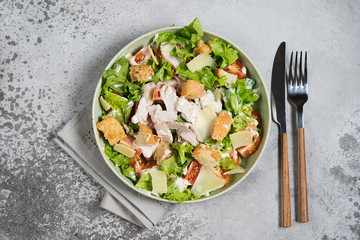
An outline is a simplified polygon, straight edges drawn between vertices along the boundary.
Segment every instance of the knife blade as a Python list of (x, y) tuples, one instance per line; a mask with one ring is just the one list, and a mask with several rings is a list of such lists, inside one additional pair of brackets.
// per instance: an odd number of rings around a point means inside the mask
[(273, 117), (275, 122), (279, 124), (282, 133), (286, 133), (286, 127), (285, 104), (285, 83), (286, 85), (285, 76), (285, 49), (286, 45), (283, 41), (278, 48), (274, 60), (272, 72), (271, 90), (272, 96), (272, 103)]
[(281, 186), (281, 198), (282, 220), (282, 227), (291, 227), (291, 215), (290, 192), (289, 169), (288, 153), (288, 149), (286, 127), (285, 100), (286, 75), (285, 70), (285, 51), (286, 45), (283, 41), (278, 48), (274, 59), (271, 84), (272, 106), (273, 120), (279, 125), (281, 134), (281, 179), (282, 177)]

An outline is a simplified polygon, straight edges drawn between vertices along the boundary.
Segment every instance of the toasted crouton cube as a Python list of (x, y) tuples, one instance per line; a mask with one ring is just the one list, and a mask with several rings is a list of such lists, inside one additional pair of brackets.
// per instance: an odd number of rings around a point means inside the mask
[(97, 123), (97, 128), (104, 133), (104, 137), (109, 141), (110, 145), (114, 145), (115, 144), (121, 140), (126, 136), (125, 132), (122, 126), (114, 117), (110, 116), (109, 116), (102, 120), (103, 121)]
[(151, 78), (152, 75), (153, 77), (154, 72), (152, 66), (150, 65), (134, 65), (130, 67), (130, 76), (132, 81), (134, 82), (138, 81), (142, 83), (142, 82), (147, 80)]
[(139, 130), (138, 134), (136, 138), (136, 144), (139, 145), (146, 145), (150, 144), (152, 145), (156, 145), (157, 141), (157, 140), (150, 129), (144, 124), (139, 124)]
[(216, 120), (216, 121), (212, 137), (213, 138), (217, 140), (222, 140), (227, 134), (230, 130), (231, 129), (232, 117), (228, 114), (224, 112), (220, 112)]
[(203, 40), (199, 40), (195, 48), (194, 47), (194, 52), (195, 56), (196, 56), (202, 53), (209, 54), (213, 51), (211, 50), (210, 46), (206, 45)]
[(214, 73), (216, 77), (221, 78), (219, 77), (226, 76), (227, 78), (227, 82), (230, 83), (235, 83), (237, 80), (237, 75), (230, 73), (229, 73), (222, 69), (218, 68), (219, 69), (216, 69)]
[(187, 98), (192, 99), (196, 99), (202, 97), (204, 94), (204, 84), (201, 83), (193, 80), (188, 79), (182, 86), (182, 89), (181, 96), (185, 96)]
[(222, 157), (220, 153), (217, 151), (210, 148), (206, 146), (197, 146), (191, 155), (203, 165), (209, 167), (210, 169), (213, 168), (218, 165)]
[(154, 160), (156, 160), (157, 164), (159, 165), (165, 160), (172, 156), (172, 152), (171, 149), (169, 145), (162, 141), (161, 140), (153, 156)]

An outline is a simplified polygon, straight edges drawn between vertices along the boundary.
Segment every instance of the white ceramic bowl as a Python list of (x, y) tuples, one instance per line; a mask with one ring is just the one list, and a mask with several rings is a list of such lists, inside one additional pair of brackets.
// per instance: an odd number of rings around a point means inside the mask
[[(230, 44), (239, 51), (240, 59), (247, 68), (247, 76), (257, 81), (255, 87), (260, 89), (260, 98), (256, 101), (255, 106), (262, 118), (262, 123), (261, 125), (262, 131), (261, 135), (262, 141), (257, 151), (252, 156), (247, 159), (246, 168), (246, 172), (242, 174), (237, 174), (233, 180), (229, 182), (226, 186), (216, 191), (208, 197), (202, 197), (198, 199), (189, 201), (185, 201), (185, 203), (194, 203), (214, 198), (230, 190), (242, 181), (253, 169), (260, 158), (265, 148), (267, 142), (270, 129), (270, 107), (268, 95), (265, 85), (260, 74), (248, 56), (235, 44), (223, 37), (211, 32), (204, 30), (204, 36), (201, 38), (206, 42), (215, 38), (219, 39)], [(105, 141), (101, 133), (97, 130), (96, 125), (99, 118), (102, 115), (101, 106), (99, 102), (99, 96), (101, 91), (102, 79), (100, 78), (96, 88), (93, 100), (92, 113), (93, 130), (99, 150), (105, 162), (120, 179), (127, 185), (135, 191), (148, 197), (161, 201), (168, 202), (173, 202), (162, 198), (146, 194), (138, 189), (135, 188), (133, 183), (127, 178), (123, 176), (119, 168), (114, 166), (104, 152)], [(176, 26), (172, 27), (164, 28), (152, 31), (141, 36), (131, 42), (118, 52), (109, 63), (106, 68), (106, 69), (110, 68), (113, 64), (117, 60), (128, 53), (134, 53), (145, 45), (149, 44), (152, 39), (155, 35), (168, 31), (176, 32), (180, 31), (183, 27)]]

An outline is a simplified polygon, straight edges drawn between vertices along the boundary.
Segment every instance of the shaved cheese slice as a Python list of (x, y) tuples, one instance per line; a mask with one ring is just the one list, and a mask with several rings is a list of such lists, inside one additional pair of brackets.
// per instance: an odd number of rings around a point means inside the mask
[(155, 56), (151, 47), (148, 45), (148, 48), (150, 52), (150, 54), (157, 66), (159, 64), (158, 60)]
[(164, 171), (158, 170), (151, 170), (149, 173), (151, 174), (152, 180), (152, 184), (153, 190), (151, 190), (155, 193), (166, 193), (167, 191), (167, 181), (166, 174)]
[(220, 188), (224, 186), (226, 182), (226, 180), (217, 176), (216, 174), (207, 167), (206, 166), (202, 166), (200, 170), (199, 174), (191, 190), (193, 192), (199, 197), (209, 192)]
[(114, 148), (114, 150), (130, 158), (131, 158), (135, 155), (136, 151), (133, 149), (124, 145), (125, 144), (115, 144), (113, 148)]
[(243, 173), (247, 170), (239, 166), (235, 167), (237, 168), (231, 170), (224, 173), (224, 175), (231, 174)]
[(106, 111), (108, 111), (111, 107), (109, 103), (108, 103), (101, 95), (99, 100), (101, 105), (104, 109)]
[(206, 66), (211, 66), (209, 67), (215, 68), (216, 67), (216, 63), (210, 55), (203, 53), (201, 53), (193, 59), (188, 63), (187, 64), (188, 69), (192, 72), (194, 72), (200, 70)]
[(227, 78), (227, 82), (230, 83), (235, 83), (237, 80), (237, 75), (229, 73), (223, 70), (224, 69), (220, 69), (218, 70), (219, 72), (219, 76), (226, 76)]
[(240, 131), (232, 134), (230, 134), (230, 138), (232, 142), (233, 148), (236, 148), (252, 144), (253, 135), (254, 135), (252, 131)]
[(198, 140), (204, 142), (205, 138), (211, 136), (215, 125), (217, 116), (212, 106), (207, 106), (207, 107), (200, 111), (197, 116), (196, 119), (194, 129), (195, 127), (195, 132), (197, 136)]
[(161, 52), (163, 56), (166, 61), (171, 63), (174, 67), (175, 68), (177, 68), (180, 63), (181, 63), (182, 59), (178, 57), (172, 56), (171, 53), (170, 53), (175, 46), (174, 44), (162, 44), (160, 47)]

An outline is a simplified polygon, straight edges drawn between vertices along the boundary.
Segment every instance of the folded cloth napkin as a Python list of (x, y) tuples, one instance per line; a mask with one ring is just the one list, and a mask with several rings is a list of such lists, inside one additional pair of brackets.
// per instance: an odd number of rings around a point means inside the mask
[(77, 115), (66, 124), (56, 137), (55, 140), (70, 156), (104, 187), (107, 191), (102, 201), (100, 206), (139, 226), (149, 229), (156, 225), (168, 208), (170, 204), (157, 201), (146, 197), (130, 188), (119, 179), (112, 171), (104, 161), (100, 153), (95, 141), (92, 128), (92, 124), (91, 103), (88, 103)]

